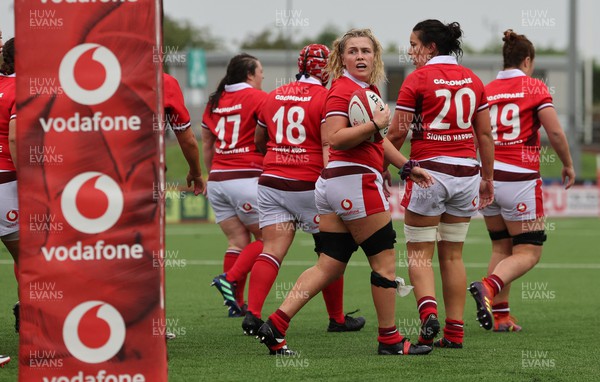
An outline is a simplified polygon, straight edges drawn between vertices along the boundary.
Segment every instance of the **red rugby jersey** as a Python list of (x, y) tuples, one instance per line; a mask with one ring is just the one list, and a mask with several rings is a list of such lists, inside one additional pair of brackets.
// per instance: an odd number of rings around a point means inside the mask
[(210, 130), (213, 135), (217, 137), (215, 144), (215, 152), (211, 170), (228, 170), (256, 168), (262, 169), (263, 163), (263, 155), (257, 151), (254, 141), (255, 130), (260, 109), (267, 95), (264, 91), (256, 89), (244, 82), (232, 85), (228, 85), (222, 94), (217, 106), (212, 108), (212, 113), (208, 106), (203, 113), (202, 127)]
[(323, 167), (323, 162), (321, 134), (321, 125), (324, 120), (324, 108), (327, 90), (319, 81), (312, 78), (302, 78), (301, 80), (281, 86), (270, 93), (259, 115), (258, 124), (267, 130), (269, 138), (267, 145), (268, 150), (264, 160), (263, 174), (269, 174), (290, 179), (316, 182)]
[(185, 106), (184, 98), (181, 89), (177, 80), (167, 73), (163, 73), (165, 121), (175, 131), (183, 131), (190, 127), (191, 125), (189, 112)]
[[(352, 77), (349, 73), (345, 72), (343, 76), (333, 81), (327, 96), (325, 109), (326, 117), (335, 116), (343, 116), (348, 118), (348, 108), (352, 94), (359, 88), (368, 88), (376, 93), (380, 95), (379, 91), (376, 86), (368, 84)], [(381, 172), (383, 171), (383, 141), (373, 142), (364, 141), (359, 145), (347, 150), (336, 150), (330, 146), (330, 153), (329, 160), (334, 162), (335, 160), (352, 162), (370, 166)], [(348, 128), (352, 128), (350, 124), (348, 120)]]
[(499, 161), (539, 172), (540, 135), (539, 131), (541, 124), (537, 112), (547, 107), (554, 107), (552, 98), (547, 87), (541, 80), (527, 76), (520, 70), (513, 69), (499, 72), (497, 79), (491, 82), (485, 87), (490, 110), (492, 132), (495, 143), (495, 159)]
[(9, 126), (9, 122), (16, 117), (16, 79), (14, 74), (7, 76), (0, 74), (0, 170), (9, 171), (16, 171), (15, 167), (11, 157), (8, 140)]
[(464, 158), (477, 158), (474, 142), (474, 132), (472, 126), (476, 113), (488, 107), (484, 86), (480, 79), (469, 69), (459, 65), (453, 56), (438, 56), (433, 58), (425, 65), (409, 74), (405, 80), (399, 92), (396, 109), (414, 113), (412, 126), (411, 153), (411, 159), (421, 160), (439, 156), (446, 156)]

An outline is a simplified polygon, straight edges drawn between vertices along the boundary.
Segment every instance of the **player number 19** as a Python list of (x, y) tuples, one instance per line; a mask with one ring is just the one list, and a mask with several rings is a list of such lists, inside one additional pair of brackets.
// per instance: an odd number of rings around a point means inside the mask
[(492, 135), (494, 140), (498, 141), (498, 125), (505, 127), (510, 127), (510, 130), (507, 130), (501, 134), (500, 141), (509, 141), (517, 139), (520, 134), (520, 123), (519, 108), (517, 104), (512, 103), (508, 103), (503, 105), (500, 111), (499, 119), (498, 120), (499, 105), (495, 104), (490, 107), (490, 115), (492, 127)]

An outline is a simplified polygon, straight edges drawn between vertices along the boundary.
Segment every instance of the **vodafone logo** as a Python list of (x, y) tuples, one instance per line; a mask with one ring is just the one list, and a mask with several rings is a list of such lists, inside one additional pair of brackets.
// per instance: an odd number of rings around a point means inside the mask
[(313, 221), (315, 224), (319, 224), (320, 220), (320, 215), (316, 215), (313, 217)]
[(351, 209), (353, 205), (351, 201), (349, 199), (345, 199), (341, 201), (341, 207), (345, 210), (349, 210)]
[(121, 68), (118, 60), (114, 54), (108, 49), (101, 45), (93, 43), (86, 43), (74, 47), (65, 55), (61, 62), (59, 69), (59, 80), (62, 88), (67, 95), (74, 101), (84, 105), (95, 105), (103, 102), (107, 100), (115, 93), (119, 86), (121, 81)]
[(96, 300), (83, 302), (75, 307), (66, 317), (63, 328), (63, 339), (68, 351), (76, 358), (81, 361), (94, 364), (104, 362), (114, 357), (124, 344), (126, 329), (125, 323), (120, 313), (111, 305), (105, 302)]
[(518, 211), (521, 212), (525, 212), (527, 210), (527, 206), (526, 204), (521, 202), (522, 203), (518, 203), (517, 208)]
[(124, 200), (123, 194), (119, 186), (111, 177), (99, 172), (85, 172), (76, 176), (67, 183), (62, 194), (61, 201), (61, 209), (66, 220), (72, 227), (81, 232), (89, 234), (94, 234), (105, 231), (112, 227), (119, 219), (123, 210)]
[(6, 213), (6, 218), (10, 223), (14, 222), (18, 220), (19, 214), (17, 210), (11, 210)]

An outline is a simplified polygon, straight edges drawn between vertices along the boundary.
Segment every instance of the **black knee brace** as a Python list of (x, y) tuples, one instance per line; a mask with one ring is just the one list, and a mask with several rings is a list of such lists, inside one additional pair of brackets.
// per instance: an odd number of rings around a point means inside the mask
[(489, 235), (491, 240), (493, 241), (511, 238), (511, 236), (508, 231), (507, 229), (500, 231), (490, 231), (488, 230)]
[(396, 233), (393, 228), (392, 221), (389, 222), (389, 223), (377, 231), (372, 235), (360, 244), (360, 246), (363, 250), (367, 256), (372, 256), (377, 254), (387, 249), (393, 249), (396, 237)]
[(390, 280), (382, 276), (373, 270), (371, 273), (371, 277), (370, 281), (372, 285), (379, 287), (386, 288), (396, 288), (398, 283), (394, 280)]
[(358, 246), (350, 233), (342, 233), (320, 232), (318, 241), (320, 250), (319, 253), (322, 253), (341, 262), (348, 263), (351, 256), (358, 248)]
[(547, 237), (544, 230), (536, 231), (525, 232), (520, 234), (513, 237), (513, 246), (521, 244), (529, 244), (538, 246), (542, 246)]

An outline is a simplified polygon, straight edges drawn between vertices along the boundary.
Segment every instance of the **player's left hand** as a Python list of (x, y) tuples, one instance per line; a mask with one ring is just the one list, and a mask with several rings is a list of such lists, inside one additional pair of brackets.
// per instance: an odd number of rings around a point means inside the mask
[(479, 196), (479, 205), (478, 209), (480, 210), (488, 206), (493, 202), (494, 198), (494, 187), (493, 180), (486, 180), (482, 179), (480, 183)]
[(196, 175), (198, 176), (193, 175), (189, 172), (186, 178), (188, 188), (189, 187), (191, 187), (193, 182), (194, 195), (204, 194), (205, 190), (205, 184), (204, 180), (201, 175)]
[(434, 181), (432, 177), (426, 170), (422, 168), (417, 166), (418, 167), (413, 167), (409, 176), (410, 179), (422, 188), (427, 188), (433, 185)]
[(391, 195), (391, 189), (390, 189), (392, 185), (391, 179), (391, 175), (390, 171), (386, 169), (382, 174), (383, 182), (383, 192), (386, 199), (390, 197)]

